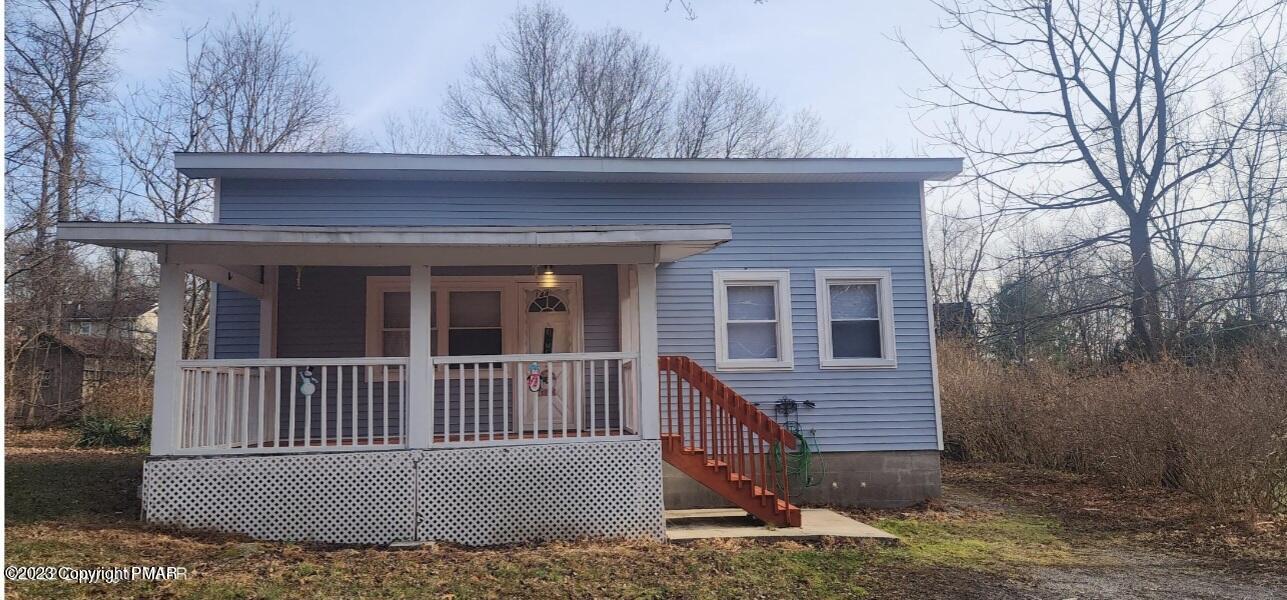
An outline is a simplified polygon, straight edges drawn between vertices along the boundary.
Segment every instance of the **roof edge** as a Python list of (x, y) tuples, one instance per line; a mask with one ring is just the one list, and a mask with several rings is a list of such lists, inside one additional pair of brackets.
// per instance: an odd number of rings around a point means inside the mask
[(116, 247), (156, 246), (170, 244), (214, 243), (307, 245), (311, 244), (484, 246), (489, 245), (571, 245), (612, 244), (723, 243), (732, 239), (731, 224), (594, 225), (586, 226), (337, 226), (259, 225), (194, 223), (90, 222), (59, 222), (56, 237), (60, 240)]
[(190, 177), (318, 178), (393, 177), (407, 179), (502, 181), (506, 180), (692, 182), (922, 181), (947, 179), (961, 172), (963, 161), (959, 158), (754, 158), (720, 159), (553, 157), (388, 154), (376, 153), (179, 153), (174, 155), (176, 170)]

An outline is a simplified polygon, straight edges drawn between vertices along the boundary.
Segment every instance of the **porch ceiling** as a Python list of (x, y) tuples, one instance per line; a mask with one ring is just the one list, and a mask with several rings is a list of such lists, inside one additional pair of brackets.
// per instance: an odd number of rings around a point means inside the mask
[(671, 262), (709, 250), (733, 238), (730, 224), (567, 226), (563, 227), (301, 226), (95, 222), (61, 222), (57, 234), (59, 239), (86, 244), (163, 253), (165, 262), (230, 265), (354, 265), (387, 266), (415, 264), (431, 265), (620, 264)]

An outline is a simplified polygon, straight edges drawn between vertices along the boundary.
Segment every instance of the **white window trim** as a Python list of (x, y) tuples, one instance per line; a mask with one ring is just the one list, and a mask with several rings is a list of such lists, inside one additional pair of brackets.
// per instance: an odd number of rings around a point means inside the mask
[[(893, 308), (892, 283), (892, 273), (890, 269), (845, 268), (841, 269), (815, 269), (819, 362), (821, 369), (888, 369), (897, 367), (895, 328)], [(882, 352), (882, 358), (835, 358), (832, 354), (830, 293), (829, 284), (877, 284)]]
[(383, 356), (383, 294), (387, 292), (410, 292), (410, 278), (406, 276), (367, 276), (366, 281), (366, 299), (365, 354), (369, 357), (378, 357)]
[[(788, 371), (794, 369), (790, 272), (784, 269), (759, 269), (755, 270), (713, 270), (714, 288), (716, 354), (716, 370), (729, 372), (744, 371)], [(774, 286), (776, 294), (775, 300), (779, 359), (728, 359), (727, 327), (728, 323), (726, 289), (729, 284), (740, 285), (760, 284)]]

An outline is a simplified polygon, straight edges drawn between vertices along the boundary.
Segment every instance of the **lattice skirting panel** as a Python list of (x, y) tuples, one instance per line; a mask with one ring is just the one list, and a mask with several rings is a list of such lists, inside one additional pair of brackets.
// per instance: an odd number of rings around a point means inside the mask
[(381, 543), (412, 539), (415, 530), (414, 487), (417, 453), (409, 451), (385, 451), (300, 455), (193, 458), (149, 460), (145, 465), (142, 495), (144, 512), (149, 522), (242, 533), (261, 539), (280, 540), (306, 540), (339, 543)]
[(660, 446), (656, 441), (555, 444), (460, 449), (425, 452), (418, 468), (418, 539), (456, 542), (468, 545), (493, 545), (535, 540), (593, 537), (664, 538)]
[(374, 544), (405, 540), (449, 541), (473, 546), (581, 537), (663, 537), (660, 448), (658, 442), (630, 441), (413, 451), (387, 451), (297, 455), (151, 459), (145, 464), (142, 497), (146, 519), (154, 523), (243, 533), (262, 539)]

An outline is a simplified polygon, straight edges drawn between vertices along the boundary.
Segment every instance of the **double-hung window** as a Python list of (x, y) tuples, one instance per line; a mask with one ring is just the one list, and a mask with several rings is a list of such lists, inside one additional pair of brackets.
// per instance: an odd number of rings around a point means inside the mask
[(503, 354), (502, 300), (502, 292), (498, 290), (485, 291), (449, 291), (448, 313), (447, 354), (453, 356), (495, 355)]
[(787, 370), (793, 368), (793, 352), (789, 272), (785, 270), (716, 270), (714, 274), (716, 331), (717, 369), (726, 371)]
[(406, 277), (369, 277), (368, 281), (367, 294), (367, 327), (366, 356), (403, 357), (409, 356), (410, 342), (410, 298), (409, 283)]
[(818, 269), (815, 273), (817, 287), (819, 356), (821, 368), (888, 368), (896, 366), (891, 277), (889, 269)]

